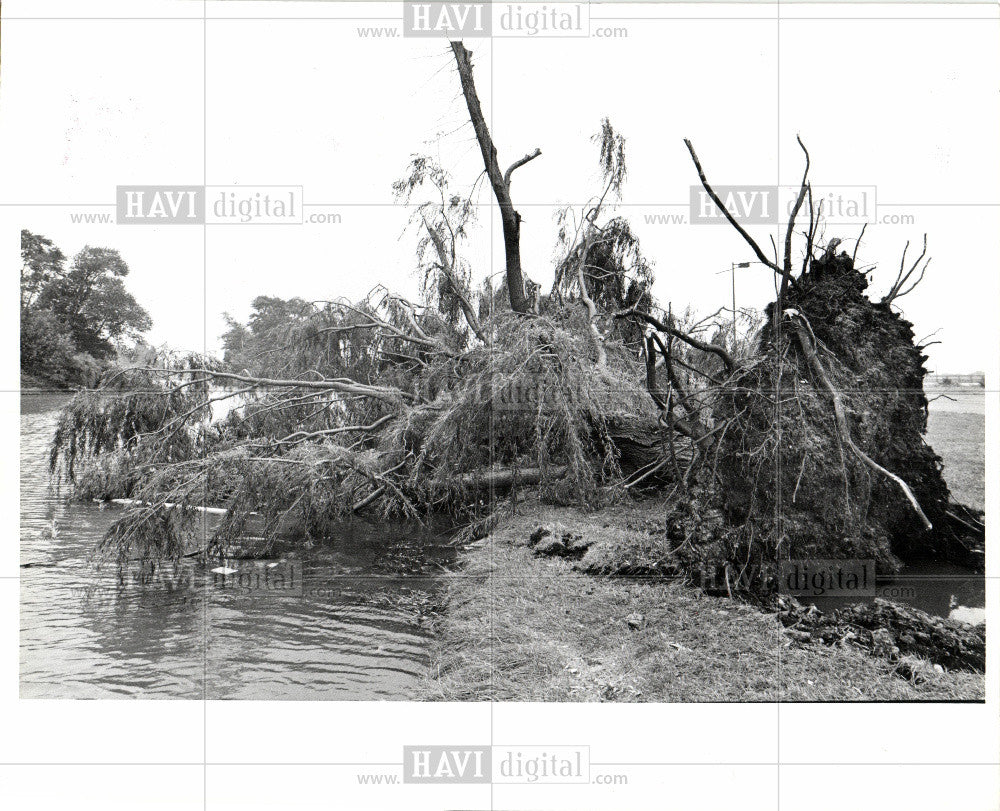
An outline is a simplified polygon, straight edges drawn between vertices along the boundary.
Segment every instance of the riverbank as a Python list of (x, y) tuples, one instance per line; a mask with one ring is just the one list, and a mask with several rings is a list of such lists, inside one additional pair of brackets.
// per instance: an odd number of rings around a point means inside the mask
[(40, 377), (21, 372), (20, 379), (20, 390), (22, 394), (44, 394), (56, 392), (72, 392), (71, 388), (65, 384), (53, 382)]
[(637, 508), (628, 507), (588, 514), (575, 509), (535, 506), (510, 519), (464, 555), (461, 567), (448, 577), (443, 606), (434, 623), (436, 634), (430, 671), (419, 698), (440, 700), (693, 702), (698, 701), (832, 701), (983, 700), (985, 684), (983, 674), (944, 671), (911, 656), (893, 663), (847, 644), (830, 645), (798, 641), (787, 635), (777, 617), (731, 599), (707, 596), (699, 590), (676, 582), (595, 576), (579, 571), (569, 557), (537, 556), (528, 539), (537, 526), (556, 522), (590, 540), (614, 537), (635, 525)]

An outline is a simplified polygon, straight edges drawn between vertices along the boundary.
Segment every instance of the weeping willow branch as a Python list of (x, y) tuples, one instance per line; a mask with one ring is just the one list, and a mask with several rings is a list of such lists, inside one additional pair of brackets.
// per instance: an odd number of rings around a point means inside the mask
[(256, 387), (279, 388), (301, 388), (336, 392), (370, 397), (394, 404), (401, 402), (416, 402), (419, 398), (412, 394), (395, 388), (367, 385), (345, 378), (318, 380), (274, 379), (220, 371), (204, 368), (178, 370), (163, 368), (145, 368), (144, 371), (163, 375), (167, 377), (189, 374), (204, 374), (208, 379), (229, 380), (252, 384)]
[[(438, 230), (429, 223), (425, 217), (421, 214), (424, 226), (438, 255), (440, 268), (451, 290), (457, 298), (466, 321), (476, 336), (484, 343), (488, 343), (487, 336), (471, 303), (456, 275), (454, 268), (453, 255), (449, 256), (445, 243)], [(454, 234), (452, 240), (454, 246)]]
[(386, 331), (390, 337), (418, 345), (428, 350), (441, 352), (450, 355), (455, 354), (440, 342), (428, 337), (417, 323), (413, 315), (413, 304), (398, 296), (394, 296), (386, 292), (386, 300), (402, 303), (402, 309), (407, 315), (410, 326), (414, 334), (408, 333), (386, 320), (376, 316), (370, 311), (362, 310), (355, 306), (343, 301), (332, 303), (336, 307), (371, 320), (356, 324), (330, 326), (317, 330), (317, 334), (351, 332), (360, 329), (374, 329)]
[(577, 271), (577, 275), (581, 298), (588, 313), (588, 323), (598, 357), (598, 366), (602, 368), (606, 367), (607, 361), (607, 356), (604, 344), (604, 340), (597, 326), (597, 308), (588, 291), (584, 273), (584, 268), (587, 256), (591, 247), (593, 239), (593, 224), (590, 223), (581, 248)]
[(276, 441), (274, 445), (294, 444), (324, 436), (334, 436), (345, 433), (363, 432), (368, 433), (375, 431), (396, 417), (392, 414), (388, 414), (372, 423), (367, 425), (352, 425), (309, 432), (303, 431), (298, 431)]

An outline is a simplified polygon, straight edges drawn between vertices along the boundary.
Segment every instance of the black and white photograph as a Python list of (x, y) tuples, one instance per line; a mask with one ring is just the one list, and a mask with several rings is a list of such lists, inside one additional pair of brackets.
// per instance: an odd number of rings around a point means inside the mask
[(0, 561), (4, 739), (0, 747), (0, 800), (10, 809), (765, 809), (1000, 809), (1000, 683), (990, 626), (997, 614), (997, 418), (1000, 413), (1000, 11), (994, 3), (349, 2), (345, 0), (5, 0), (0, 7), (0, 232), (10, 288), (3, 386), (5, 503), (12, 539)]

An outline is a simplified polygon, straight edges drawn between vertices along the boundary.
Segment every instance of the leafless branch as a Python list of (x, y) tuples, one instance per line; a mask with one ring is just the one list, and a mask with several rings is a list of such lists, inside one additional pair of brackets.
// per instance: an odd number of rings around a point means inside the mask
[(775, 273), (782, 275), (782, 268), (769, 259), (745, 229), (739, 224), (728, 210), (709, 183), (692, 144), (689, 139), (684, 139), (697, 171), (702, 185), (715, 205), (719, 208), (729, 222), (745, 240), (754, 252), (760, 262), (772, 269)]
[(927, 236), (925, 232), (923, 239), (923, 250), (911, 267), (907, 271), (905, 266), (906, 260), (906, 255), (910, 242), (906, 243), (901, 260), (900, 269), (894, 282), (888, 293), (882, 299), (882, 304), (890, 304), (896, 299), (910, 293), (922, 280), (930, 262), (930, 257), (924, 263), (916, 280), (907, 287), (905, 286), (925, 257), (927, 250)]
[(803, 176), (799, 192), (789, 218), (786, 234), (781, 287), (778, 300), (778, 309), (780, 309), (788, 286), (792, 281), (792, 261), (791, 257), (792, 241), (796, 219), (809, 187), (807, 182), (810, 165), (810, 159), (809, 154), (800, 137), (797, 135), (797, 141), (805, 155), (806, 162)]
[(540, 148), (536, 148), (533, 152), (527, 154), (510, 165), (504, 174), (503, 180), (509, 191), (511, 180), (511, 176), (515, 170), (542, 154)]
[(615, 313), (615, 318), (635, 317), (640, 319), (662, 332), (672, 335), (691, 346), (704, 352), (713, 354), (720, 358), (728, 371), (732, 371), (735, 366), (735, 361), (728, 351), (724, 348), (714, 344), (704, 342), (684, 332), (669, 324), (664, 323), (653, 316), (633, 308)]
[(852, 254), (852, 266), (856, 266), (856, 258), (857, 252), (866, 229), (868, 222), (864, 223), (861, 231), (856, 241), (854, 250)]

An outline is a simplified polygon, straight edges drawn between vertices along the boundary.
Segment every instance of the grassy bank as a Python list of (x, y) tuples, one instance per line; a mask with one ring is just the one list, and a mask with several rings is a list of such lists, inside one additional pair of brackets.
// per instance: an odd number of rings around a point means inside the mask
[(944, 474), (954, 499), (977, 509), (985, 509), (985, 414), (954, 411), (931, 410), (929, 415), (927, 437), (929, 445), (943, 458)]
[(56, 383), (42, 377), (21, 372), (20, 377), (20, 390), (27, 393), (39, 392), (62, 391), (71, 391), (70, 387), (63, 383)]
[(575, 510), (541, 507), (515, 517), (467, 553), (461, 570), (449, 576), (445, 607), (436, 621), (437, 638), (432, 667), (421, 698), (454, 700), (577, 701), (652, 701), (981, 700), (985, 691), (982, 674), (937, 672), (927, 663), (909, 660), (918, 678), (901, 678), (892, 664), (854, 648), (790, 641), (774, 617), (732, 600), (710, 597), (681, 583), (600, 577), (578, 572), (567, 558), (537, 558), (525, 542), (538, 524), (555, 520), (589, 537), (609, 537), (625, 531), (625, 512), (608, 510), (588, 515)]

